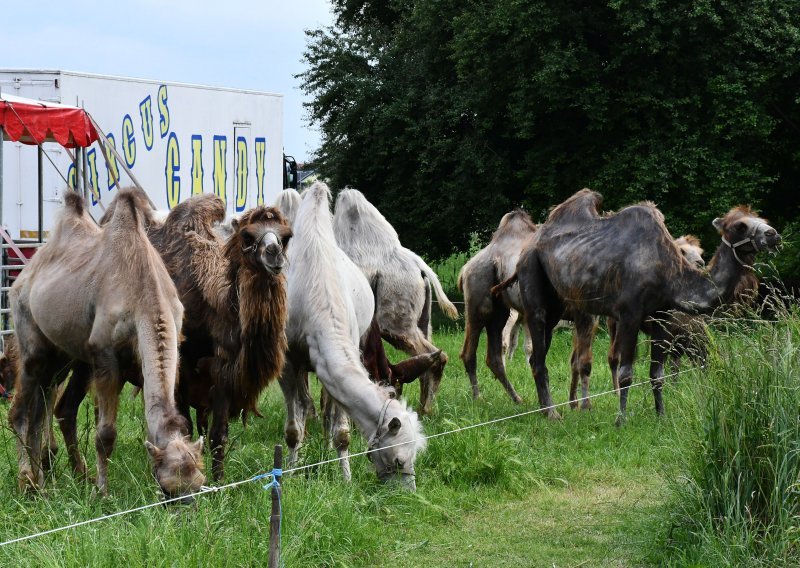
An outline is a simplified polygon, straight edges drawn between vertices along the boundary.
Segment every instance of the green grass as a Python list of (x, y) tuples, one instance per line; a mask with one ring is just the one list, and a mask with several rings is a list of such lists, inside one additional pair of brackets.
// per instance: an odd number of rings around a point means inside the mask
[[(656, 566), (670, 560), (669, 548), (662, 546), (670, 534), (669, 481), (679, 475), (684, 408), (694, 404), (688, 395), (700, 375), (688, 373), (665, 388), (666, 418), (657, 420), (648, 386), (631, 391), (627, 425), (614, 427), (618, 399), (613, 395), (597, 398), (590, 413), (561, 409), (563, 421), (548, 421), (534, 414), (433, 439), (417, 462), (417, 493), (411, 494), (379, 484), (366, 457), (352, 458), (353, 481), (346, 485), (334, 463), (283, 479), (283, 557), (287, 566)], [(257, 482), (201, 498), (190, 508), (157, 508), (0, 548), (0, 566), (199, 566), (266, 566), (270, 496)], [(131, 399), (126, 388), (120, 413), (118, 443), (110, 467), (109, 498), (98, 497), (89, 485), (72, 480), (63, 448), (42, 496), (21, 495), (17, 490), (14, 438), (7, 424), (8, 404), (0, 404), (0, 541), (152, 502), (160, 498), (143, 448), (144, 428), (141, 398)], [(436, 333), (434, 341), (450, 355), (434, 415), (423, 420), (428, 435), (537, 408), (534, 384), (524, 357), (519, 352), (509, 366), (509, 377), (526, 402), (514, 405), (481, 361), (478, 371), (483, 397), (474, 402), (459, 358), (461, 332)], [(273, 445), (283, 441), (284, 404), (277, 385), (272, 385), (260, 403), (265, 419), (252, 419), (245, 430), (241, 424), (232, 424), (226, 470), (227, 483), (270, 470)], [(571, 331), (556, 332), (549, 360), (555, 402), (566, 401)], [(609, 339), (601, 331), (596, 342), (592, 393), (610, 389), (610, 375), (604, 362)], [(319, 422), (311, 421), (301, 463), (309, 464), (336, 456), (323, 445)], [(92, 468), (95, 462), (90, 402), (81, 408), (81, 446)], [(415, 405), (418, 399), (418, 386), (410, 385), (404, 394)], [(355, 433), (351, 450), (365, 450), (365, 442)], [(645, 368), (639, 365), (636, 377), (646, 377)], [(482, 341), (479, 354), (482, 361), (485, 345)]]

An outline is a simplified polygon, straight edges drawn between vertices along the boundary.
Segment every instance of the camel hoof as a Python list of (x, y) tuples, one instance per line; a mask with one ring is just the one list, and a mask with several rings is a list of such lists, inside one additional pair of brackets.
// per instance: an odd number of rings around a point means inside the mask
[(38, 492), (40, 489), (42, 484), (42, 480), (36, 478), (31, 470), (22, 470), (18, 476), (18, 486), (21, 493)]
[(616, 427), (620, 427), (624, 425), (626, 421), (626, 416), (623, 414), (618, 414), (615, 423)]
[(519, 395), (515, 395), (513, 397), (512, 395), (512, 400), (515, 404), (519, 404), (518, 405), (523, 403), (523, 399)]
[(573, 410), (577, 410), (578, 408), (578, 402), (575, 400), (570, 400), (569, 405), (569, 407)]
[(587, 400), (584, 400), (581, 404), (581, 410), (591, 410), (592, 406), (591, 401)]
[(472, 399), (474, 400), (478, 400), (481, 396), (481, 395), (478, 389), (476, 388), (472, 390)]
[(556, 410), (549, 410), (546, 415), (548, 420), (559, 421), (563, 418), (559, 414)]

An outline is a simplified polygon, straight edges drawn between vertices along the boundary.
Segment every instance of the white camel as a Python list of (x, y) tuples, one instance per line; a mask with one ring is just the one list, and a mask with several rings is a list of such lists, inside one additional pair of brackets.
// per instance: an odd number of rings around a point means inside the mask
[[(334, 218), (334, 228), (337, 244), (364, 273), (371, 285), (376, 299), (376, 317), (383, 338), (395, 347), (413, 356), (438, 350), (431, 342), (431, 286), (436, 294), (440, 307), (447, 316), (455, 320), (458, 316), (457, 310), (447, 297), (436, 274), (417, 254), (402, 246), (395, 230), (380, 212), (357, 190), (348, 188), (341, 191), (337, 197)], [(420, 414), (428, 414), (439, 387), (447, 357), (442, 352), (441, 363), (436, 365), (420, 379)]]
[(304, 192), (302, 202), (293, 224), (294, 235), (289, 253), (290, 263), (287, 271), (289, 315), (287, 330), (289, 349), (280, 382), (287, 405), (285, 436), (289, 450), (288, 463), (295, 464), (305, 432), (305, 421), (313, 406), (307, 387), (307, 372), (314, 371), (337, 407), (329, 432), (340, 458), (345, 479), (350, 480), (349, 453), (349, 429), (344, 411), (355, 421), (373, 451), (369, 455), (381, 480), (398, 477), (407, 488), (415, 489), (415, 458), (425, 445), (417, 414), (408, 408), (405, 402), (394, 398), (390, 389), (381, 388), (371, 381), (361, 361), (359, 342), (362, 335), (367, 332), (374, 312), (374, 298), (366, 278), (337, 245), (334, 237), (330, 207), (330, 191), (325, 183), (317, 182)]

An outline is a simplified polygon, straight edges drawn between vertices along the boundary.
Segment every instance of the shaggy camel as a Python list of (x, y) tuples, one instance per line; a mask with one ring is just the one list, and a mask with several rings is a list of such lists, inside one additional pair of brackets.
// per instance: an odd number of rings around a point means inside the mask
[[(485, 327), (487, 335), (487, 345), (486, 364), (514, 402), (518, 403), (522, 400), (509, 381), (506, 374), (503, 343), (504, 329), (510, 319), (510, 309), (522, 314), (522, 306), (518, 286), (508, 287), (499, 297), (490, 293), (492, 287), (508, 278), (514, 273), (519, 255), (527, 241), (536, 232), (536, 226), (525, 211), (517, 209), (504, 215), (489, 244), (472, 257), (459, 272), (458, 287), (464, 294), (465, 308), (465, 339), (460, 355), (471, 383), (473, 399), (480, 395), (476, 372), (477, 363), (476, 354), (481, 332)], [(508, 344), (517, 346), (515, 340)]]
[[(278, 210), (261, 206), (247, 211), (231, 223), (231, 234), (226, 244), (219, 237), (214, 226), (225, 218), (224, 202), (214, 195), (197, 195), (174, 207), (162, 225), (150, 219), (149, 239), (161, 256), (177, 288), (185, 309), (184, 341), (181, 347), (181, 380), (178, 385), (177, 400), (180, 412), (188, 419), (190, 406), (197, 409), (198, 430), (206, 431), (208, 413), (213, 417), (210, 433), (213, 478), (218, 481), (224, 474), (224, 453), (230, 419), (256, 412), (257, 399), (268, 383), (278, 375), (283, 364), (285, 351), (286, 293), (285, 277), (281, 274), (286, 262), (286, 249), (292, 232)], [(69, 386), (56, 411), (63, 429), (72, 429), (77, 408), (85, 392), (86, 385), (82, 375), (73, 373)], [(113, 213), (116, 204), (113, 200), (105, 214)], [(74, 432), (64, 431), (65, 440), (74, 438)], [(78, 450), (67, 444), (71, 455)]]
[(424, 445), (417, 414), (407, 408), (405, 402), (394, 398), (389, 391), (371, 382), (361, 360), (358, 345), (371, 324), (375, 306), (372, 292), (364, 275), (335, 243), (330, 208), (330, 191), (325, 184), (318, 182), (305, 191), (294, 225), (295, 235), (287, 274), (288, 284), (289, 320), (287, 326), (289, 349), (280, 382), (287, 404), (285, 436), (289, 450), (288, 464), (296, 463), (299, 447), (304, 438), (306, 418), (313, 407), (308, 391), (307, 372), (314, 371), (334, 403), (336, 413), (330, 425), (329, 435), (340, 456), (345, 479), (350, 480), (350, 470), (347, 458), (349, 450), (349, 429), (344, 411), (355, 421), (363, 435), (369, 438), (370, 457), (380, 480), (388, 480), (397, 476), (406, 487), (415, 489), (415, 458)]
[[(230, 419), (254, 411), (258, 397), (270, 381), (278, 376), (283, 365), (286, 348), (285, 325), (287, 317), (286, 282), (282, 272), (286, 263), (286, 251), (292, 231), (276, 208), (261, 206), (248, 210), (238, 220), (232, 220), (232, 234), (225, 243), (215, 233), (213, 225), (225, 218), (225, 206), (220, 198), (210, 195), (197, 195), (173, 208), (162, 226), (151, 230), (150, 239), (161, 254), (178, 290), (186, 311), (186, 348), (182, 350), (182, 370), (186, 379), (180, 383), (179, 401), (187, 415), (190, 404), (198, 409), (201, 418), (210, 407), (212, 422), (209, 434), (213, 454), (212, 471), (215, 481), (224, 476), (224, 455)], [(210, 373), (199, 373), (204, 358)], [(205, 378), (206, 384), (198, 385)]]
[[(395, 230), (379, 211), (357, 190), (348, 188), (341, 191), (337, 197), (334, 218), (334, 228), (337, 244), (362, 271), (371, 285), (375, 296), (376, 316), (383, 338), (395, 347), (413, 356), (438, 351), (431, 341), (431, 286), (435, 293), (441, 308), (448, 317), (457, 319), (457, 310), (444, 293), (437, 276), (419, 256), (402, 246)], [(420, 414), (430, 414), (435, 396), (438, 391), (447, 357), (441, 352), (441, 362), (420, 378)]]
[(154, 474), (164, 494), (173, 498), (194, 492), (206, 481), (202, 471), (202, 439), (190, 444), (185, 420), (176, 410), (174, 398), (183, 307), (162, 261), (145, 236), (143, 215), (129, 191), (119, 192), (117, 209), (105, 227), (97, 227), (86, 212), (83, 198), (73, 191), (66, 194), (65, 205), (56, 222), (50, 238), (21, 273), (10, 292), (19, 356), (19, 366), (15, 400), (8, 418), (18, 437), (19, 486), (37, 488), (43, 483), (42, 454), (42, 428), (55, 391), (54, 385), (63, 379), (63, 371), (76, 359), (87, 374), (91, 370), (97, 400), (97, 487), (106, 494), (108, 462), (116, 440), (116, 416), (123, 372), (139, 375), (144, 394), (147, 439), (145, 443), (151, 458)]
[[(631, 384), (638, 331), (649, 316), (653, 318), (650, 378), (654, 394), (656, 413), (664, 414), (662, 390), (666, 332), (658, 315), (672, 309), (692, 313), (707, 312), (730, 298), (740, 281), (748, 276), (757, 252), (777, 249), (781, 239), (776, 231), (746, 207), (735, 208), (713, 222), (722, 240), (706, 273), (691, 266), (683, 259), (665, 226), (660, 211), (650, 203), (629, 206), (612, 215), (600, 216), (598, 212), (602, 196), (585, 188), (552, 210), (546, 223), (541, 225), (521, 255), (517, 267), (517, 275), (534, 350), (531, 364), (541, 407), (548, 408), (548, 417), (559, 418), (558, 413), (553, 409), (545, 360), (552, 336), (552, 330), (566, 309), (613, 317), (617, 320), (616, 351), (619, 358), (620, 409), (617, 424), (624, 422), (629, 388)], [(512, 284), (513, 278), (501, 285), (501, 289)]]

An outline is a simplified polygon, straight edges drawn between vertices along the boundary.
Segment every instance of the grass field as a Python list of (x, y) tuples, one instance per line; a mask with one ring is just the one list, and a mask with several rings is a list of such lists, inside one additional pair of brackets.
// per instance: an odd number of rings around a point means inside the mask
[[(699, 376), (689, 372), (666, 388), (667, 418), (656, 419), (648, 386), (631, 392), (627, 425), (615, 428), (616, 396), (597, 397), (590, 413), (561, 409), (564, 419), (554, 423), (534, 414), (433, 439), (417, 461), (418, 491), (413, 494), (379, 484), (366, 457), (352, 458), (353, 482), (344, 484), (337, 464), (324, 465), (284, 479), (283, 556), (286, 566), (643, 566), (667, 563), (668, 526), (666, 479), (673, 473), (680, 447), (676, 445), (688, 385)], [(201, 497), (193, 507), (152, 509), (0, 548), (0, 566), (101, 566), (124, 565), (169, 566), (266, 566), (270, 496), (257, 482)], [(6, 419), (8, 404), (0, 404), (0, 541), (156, 501), (160, 497), (147, 463), (141, 398), (131, 399), (126, 388), (120, 413), (119, 439), (110, 467), (110, 495), (102, 499), (88, 485), (72, 479), (63, 450), (42, 496), (21, 495), (17, 490), (14, 440)], [(520, 407), (511, 402), (482, 363), (478, 366), (483, 398), (473, 402), (459, 357), (462, 334), (458, 330), (437, 334), (434, 341), (450, 355), (434, 415), (423, 422), (427, 435), (535, 409), (535, 388), (521, 351), (509, 365), (509, 376), (526, 401)], [(276, 384), (265, 395), (260, 408), (266, 418), (232, 426), (225, 482), (244, 479), (270, 469), (273, 444), (282, 443), (283, 401)], [(566, 401), (571, 331), (557, 331), (549, 358), (555, 402)], [(323, 446), (320, 424), (312, 420), (303, 454), (304, 465), (335, 457), (335, 452)], [(610, 379), (604, 360), (609, 338), (601, 331), (596, 342), (593, 393), (609, 390)], [(93, 468), (94, 459), (91, 403), (81, 407), (81, 446)], [(419, 388), (412, 384), (405, 394), (416, 405)], [(356, 434), (352, 451), (365, 450), (365, 442)], [(636, 377), (647, 377), (641, 366)]]

